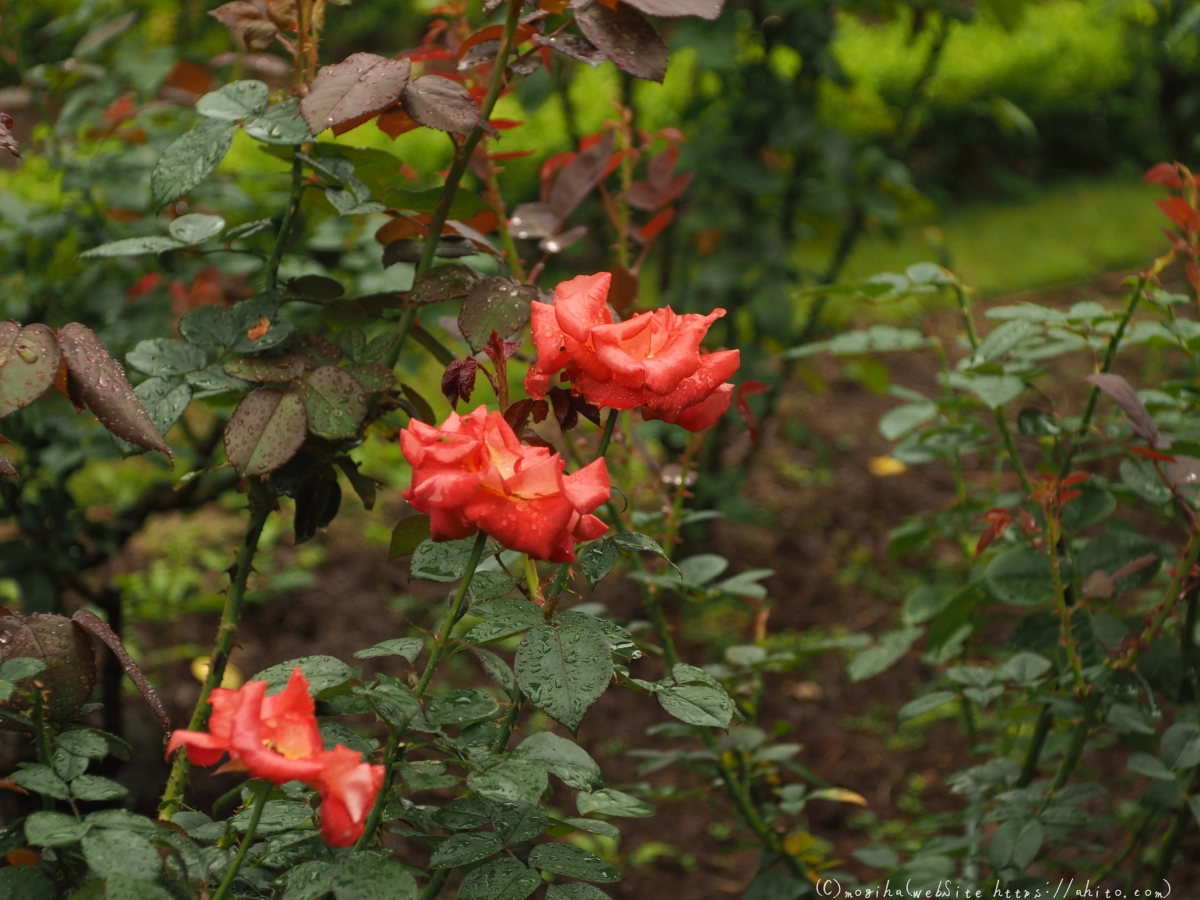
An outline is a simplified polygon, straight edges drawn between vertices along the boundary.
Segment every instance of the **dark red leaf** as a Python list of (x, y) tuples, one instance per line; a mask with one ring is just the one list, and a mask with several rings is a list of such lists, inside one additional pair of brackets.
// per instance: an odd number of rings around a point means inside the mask
[(1124, 411), (1133, 430), (1156, 449), (1166, 449), (1170, 442), (1165, 442), (1152, 418), (1132, 387), (1122, 376), (1110, 373), (1097, 373), (1083, 379), (1110, 396)]
[(328, 128), (382, 112), (395, 104), (409, 84), (411, 64), (408, 59), (391, 59), (370, 53), (354, 53), (342, 62), (321, 68), (300, 105), (300, 112), (311, 132), (316, 135)]
[(209, 11), (208, 15), (216, 19), (230, 31), (235, 43), (251, 51), (258, 51), (266, 49), (279, 33), (277, 27), (267, 16), (264, 10), (252, 3), (235, 0)]
[(534, 35), (533, 42), (550, 48), (578, 61), (582, 62), (595, 68), (607, 60), (607, 56), (588, 40), (580, 36), (568, 34), (548, 35), (550, 36)]
[(308, 423), (303, 401), (293, 393), (286, 394), (272, 388), (258, 388), (245, 396), (237, 406), (224, 431), (224, 445), (228, 459), (238, 473), (244, 476), (262, 475), (280, 468), (296, 454), (306, 437)]
[(459, 400), (468, 402), (474, 389), (476, 377), (480, 369), (479, 363), (473, 358), (452, 361), (446, 368), (441, 381), (441, 390), (454, 410)]
[(601, 139), (575, 157), (559, 172), (547, 197), (547, 203), (560, 224), (566, 220), (582, 201), (600, 183), (613, 152), (614, 134), (607, 129)]
[(694, 16), (710, 20), (718, 18), (724, 5), (724, 0), (627, 0), (630, 4), (645, 13), (660, 17), (671, 17)]
[(648, 243), (654, 240), (661, 232), (672, 220), (675, 214), (674, 207), (668, 207), (656, 215), (641, 228), (641, 235), (644, 242)]
[(54, 332), (45, 324), (32, 324), (23, 328), (14, 321), (0, 322), (0, 419), (33, 403), (53, 385), (59, 373), (62, 356)]
[(594, 2), (576, 12), (576, 20), (584, 36), (597, 47), (622, 70), (636, 77), (662, 83), (666, 73), (669, 55), (667, 46), (652, 24), (637, 10), (625, 3), (617, 2), (615, 10)]
[(0, 149), (7, 150), (11, 155), (20, 158), (20, 149), (19, 144), (11, 130), (13, 126), (13, 119), (7, 113), (0, 113)]
[(564, 433), (577, 426), (580, 414), (599, 426), (600, 422), (599, 409), (586, 401), (582, 395), (557, 387), (552, 387), (548, 392), (549, 399), (560, 428)]
[(1144, 174), (1144, 181), (1148, 184), (1155, 184), (1174, 189), (1182, 189), (1183, 183), (1177, 165), (1173, 163), (1163, 162), (1152, 167)]
[(401, 99), (401, 104), (410, 117), (421, 125), (450, 133), (466, 135), (480, 123), (480, 108), (468, 91), (450, 79), (436, 75), (425, 75), (412, 81), (404, 90)]

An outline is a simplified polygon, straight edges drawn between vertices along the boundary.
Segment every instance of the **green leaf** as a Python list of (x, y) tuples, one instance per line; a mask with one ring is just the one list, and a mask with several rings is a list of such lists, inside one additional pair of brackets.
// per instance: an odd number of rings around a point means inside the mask
[(254, 80), (244, 80), (227, 84), (215, 91), (203, 95), (196, 101), (195, 108), (196, 112), (208, 118), (229, 121), (237, 121), (259, 116), (266, 108), (269, 95), (268, 86), (262, 82)]
[(173, 895), (160, 885), (151, 881), (131, 878), (119, 873), (113, 872), (107, 877), (105, 885), (105, 900), (174, 900)]
[(187, 214), (170, 221), (169, 232), (171, 237), (187, 245), (196, 245), (218, 235), (225, 227), (226, 221), (221, 217), (216, 215), (200, 214)]
[(1012, 319), (992, 330), (981, 342), (970, 359), (969, 364), (972, 368), (995, 361), (1007, 355), (1028, 338), (1036, 334), (1041, 334), (1042, 328), (1027, 319)]
[(218, 349), (232, 345), (240, 335), (240, 319), (229, 310), (215, 305), (206, 305), (191, 311), (180, 320), (179, 327), (180, 333), (187, 341), (209, 349)]
[(653, 806), (629, 794), (613, 789), (604, 789), (588, 793), (583, 791), (576, 795), (576, 805), (579, 813), (584, 816), (592, 814), (604, 816), (628, 818), (646, 818), (656, 814)]
[(691, 584), (702, 586), (707, 584), (724, 572), (729, 567), (729, 561), (723, 557), (716, 554), (707, 553), (695, 555), (680, 561), (677, 566), (683, 580)]
[(62, 847), (77, 843), (91, 827), (79, 821), (72, 816), (50, 811), (37, 811), (30, 814), (24, 821), (25, 838), (32, 846), (53, 847)]
[(521, 803), (494, 803), (491, 816), (493, 828), (503, 841), (510, 844), (528, 841), (544, 832), (549, 824), (549, 818), (545, 811), (536, 805)]
[(858, 682), (881, 674), (906, 655), (910, 648), (923, 633), (921, 627), (910, 627), (886, 633), (878, 637), (874, 646), (867, 648), (856, 655), (847, 666), (847, 675), (852, 682)]
[(148, 253), (159, 253), (182, 248), (188, 245), (171, 238), (160, 236), (149, 236), (122, 239), (97, 246), (79, 254), (79, 259), (106, 258), (141, 255)]
[(410, 566), (410, 577), (417, 579), (439, 582), (452, 582), (462, 577), (465, 573), (467, 562), (475, 542), (476, 537), (470, 537), (462, 540), (438, 542), (427, 540), (418, 545), (414, 552)]
[(334, 864), (325, 860), (311, 860), (299, 863), (279, 879), (286, 882), (286, 888), (282, 900), (323, 900), (331, 891), (331, 880)]
[(161, 338), (141, 341), (125, 358), (128, 365), (148, 375), (167, 376), (184, 374), (203, 368), (207, 361), (207, 354), (203, 349), (189, 342)]
[(104, 777), (88, 775), (80, 775), (71, 782), (71, 793), (74, 798), (85, 801), (104, 801), (124, 798), (130, 792), (122, 785)]
[(546, 900), (608, 900), (608, 894), (589, 884), (575, 882), (558, 885), (549, 885), (547, 891)]
[(460, 777), (445, 774), (447, 766), (445, 762), (436, 760), (429, 760), (420, 762), (404, 764), (399, 767), (400, 775), (408, 787), (413, 791), (437, 789), (454, 786), (461, 781)]
[(332, 875), (332, 888), (336, 900), (417, 900), (417, 886), (407, 867), (395, 861), (375, 855), (360, 854), (346, 857)]
[(1073, 533), (1093, 526), (1104, 520), (1114, 512), (1117, 506), (1116, 498), (1108, 491), (1086, 482), (1081, 488), (1080, 496), (1070, 499), (1063, 510), (1063, 524), (1068, 533)]
[(1114, 703), (1110, 708), (1107, 715), (1107, 721), (1119, 731), (1146, 734), (1154, 734), (1155, 730), (1146, 722), (1144, 716), (1138, 707), (1123, 703)]
[(216, 119), (205, 119), (193, 130), (183, 135), (167, 147), (151, 173), (151, 189), (156, 202), (160, 208), (179, 199), (206, 179), (220, 163), (230, 148), (237, 124)]
[(523, 760), (543, 766), (569, 786), (580, 790), (591, 791), (603, 786), (603, 778), (599, 766), (584, 749), (575, 743), (551, 732), (539, 732), (525, 739), (511, 754), (512, 758)]
[[(313, 810), (304, 802), (289, 800), (268, 800), (264, 806), (256, 832), (262, 835), (281, 833), (295, 829), (310, 821), (313, 816)], [(243, 809), (230, 819), (229, 823), (239, 832), (245, 832), (248, 828), (253, 812), (252, 808), (248, 807)]]
[(611, 838), (617, 840), (620, 836), (620, 831), (613, 825), (605, 821), (572, 817), (563, 819), (562, 822), (564, 826), (568, 826), (574, 829)]
[(314, 434), (332, 440), (343, 440), (355, 437), (367, 410), (365, 390), (346, 370), (331, 366), (325, 366), (316, 369), (305, 379), (297, 383), (297, 391), (303, 399), (308, 418), (309, 429)]
[(473, 603), (499, 598), (508, 593), (515, 587), (518, 579), (502, 572), (492, 571), (476, 572), (473, 577), (469, 588)]
[(261, 142), (272, 145), (296, 145), (310, 142), (314, 140), (305, 122), (299, 115), (299, 98), (293, 98), (267, 107), (260, 116), (245, 122), (243, 129), (248, 136)]
[(1173, 725), (1164, 732), (1160, 741), (1160, 755), (1166, 766), (1174, 771), (1182, 771), (1200, 765), (1200, 726), (1192, 723), (1178, 723)]
[(498, 802), (516, 802), (537, 804), (542, 794), (548, 788), (548, 779), (544, 768), (525, 761), (509, 759), (483, 772), (472, 773), (467, 780), (468, 786), (481, 797)]
[(262, 475), (280, 468), (294, 456), (305, 440), (307, 429), (307, 416), (301, 399), (293, 393), (284, 394), (272, 388), (257, 388), (242, 398), (225, 428), (224, 443), (227, 457), (238, 473), (244, 476)]
[(1130, 754), (1127, 763), (1127, 769), (1152, 779), (1166, 781), (1175, 781), (1175, 775), (1156, 757), (1144, 752), (1135, 752)]
[[(165, 435), (183, 414), (192, 398), (192, 388), (180, 378), (155, 376), (145, 380), (134, 389), (134, 393), (142, 403), (159, 435)], [(113, 435), (113, 439), (124, 456), (129, 456), (144, 452), (144, 449)]]
[(537, 873), (513, 858), (503, 857), (472, 870), (464, 879), (457, 894), (457, 900), (525, 900), (542, 884), (542, 880)]
[(537, 625), (544, 623), (545, 619), (542, 609), (524, 598), (501, 598), (477, 604), (471, 608), (470, 613), (486, 620), (476, 626), (466, 635), (466, 639), (473, 643), (483, 643), (502, 640), (527, 631)]
[(1023, 684), (1029, 684), (1042, 676), (1051, 668), (1052, 662), (1039, 654), (1024, 651), (1016, 654), (1008, 660), (997, 675), (1003, 680), (1011, 680)]
[(882, 417), (878, 424), (878, 430), (885, 439), (891, 441), (896, 441), (920, 425), (934, 418), (939, 410), (937, 404), (931, 401), (922, 401), (903, 405), (891, 410)]
[(516, 688), (515, 676), (510, 667), (504, 660), (495, 654), (482, 648), (473, 648), (473, 651), (490, 678), (510, 696), (515, 692)]
[(409, 637), (386, 640), (370, 648), (358, 651), (352, 655), (357, 659), (362, 659), (386, 656), (401, 656), (410, 662), (414, 662), (424, 647), (424, 639), (415, 637)]
[(666, 553), (656, 541), (645, 535), (635, 532), (622, 532), (608, 538), (621, 549), (627, 552), (650, 552), (670, 561)]
[(90, 829), (82, 838), (82, 848), (84, 857), (93, 871), (100, 877), (106, 877), (114, 873), (138, 880), (151, 881), (156, 879), (162, 868), (161, 859), (153, 844), (143, 835), (130, 831), (104, 828)]
[(1022, 378), (1010, 375), (984, 375), (955, 372), (950, 374), (948, 381), (952, 387), (972, 392), (990, 408), (998, 408), (1019, 396), (1024, 390), (1024, 382)]
[(594, 588), (612, 569), (618, 558), (618, 552), (617, 545), (607, 538), (597, 541), (591, 542), (578, 553), (578, 561), (585, 575), (590, 587)]
[(453, 835), (442, 842), (432, 854), (428, 866), (431, 869), (451, 868), (468, 865), (483, 860), (499, 851), (503, 843), (498, 834), (482, 832), (473, 832)]
[(0, 869), (0, 896), (17, 900), (57, 900), (58, 893), (54, 886), (42, 872), (34, 868), (23, 866), (17, 867), (11, 866)]
[(920, 716), (937, 708), (954, 699), (957, 695), (951, 691), (935, 691), (906, 703), (897, 713), (897, 724)]
[(534, 705), (573, 732), (577, 730), (586, 712), (603, 693), (612, 677), (612, 660), (608, 641), (598, 630), (582, 625), (567, 623), (559, 625), (538, 624), (533, 627), (524, 635), (516, 652), (515, 669), (518, 684)]
[(70, 795), (66, 783), (48, 766), (38, 764), (29, 766), (13, 773), (9, 777), (12, 782), (31, 791), (57, 799), (66, 800)]
[(461, 332), (474, 351), (479, 351), (485, 346), (492, 331), (497, 332), (501, 339), (506, 339), (527, 323), (530, 317), (530, 304), (537, 301), (540, 293), (535, 286), (522, 284), (513, 279), (494, 276), (484, 279), (474, 286), (463, 302), (458, 321)]
[[(392, 188), (385, 193), (382, 199), (391, 207), (398, 210), (421, 213), (434, 213), (444, 193), (442, 188), (432, 188), (421, 191), (404, 190)], [(456, 192), (448, 215), (448, 219), (467, 219), (484, 212), (493, 211), (491, 206), (480, 197), (468, 191)], [(475, 273), (474, 278), (458, 271), (446, 274), (445, 269), (458, 270), (469, 268), (465, 266), (453, 265), (436, 268), (427, 274), (431, 276), (437, 274), (438, 279), (455, 278), (476, 283), (480, 278), (476, 270), (468, 270)], [(450, 299), (466, 296), (467, 290), (452, 297), (443, 297), (439, 299)], [(414, 291), (418, 287), (414, 283)]]
[(401, 519), (395, 526), (392, 533), (389, 551), (389, 560), (414, 553), (422, 543), (429, 540), (430, 534), (430, 518), (426, 515), (412, 515)]
[(675, 685), (665, 680), (656, 686), (655, 693), (661, 705), (669, 714), (689, 724), (705, 727), (727, 728), (736, 711), (736, 706), (720, 683), (699, 668), (685, 664), (677, 664), (672, 672)]
[[(159, 833), (159, 827), (156, 821), (125, 809), (118, 808), (99, 810), (88, 814), (83, 821), (90, 826), (102, 827), (141, 832), (149, 834)], [(205, 822), (211, 822), (208, 817), (204, 815)]]
[(462, 831), (474, 829), (489, 822), (491, 813), (488, 803), (482, 799), (472, 795), (451, 802), (433, 814), (432, 819), (437, 825), (450, 830)]
[(1012, 605), (1030, 607), (1051, 603), (1054, 597), (1050, 563), (1042, 554), (1030, 548), (1015, 548), (999, 554), (990, 561), (984, 572), (984, 584), (995, 599)]
[(528, 860), (529, 867), (585, 881), (606, 883), (620, 881), (621, 874), (611, 865), (588, 851), (574, 845), (558, 843), (540, 844), (531, 851)]
[(77, 729), (64, 732), (58, 736), (57, 741), (58, 746), (75, 755), (90, 759), (100, 759), (107, 755), (108, 745), (104, 737), (97, 732), (89, 729)]
[(1126, 458), (1120, 463), (1119, 470), (1123, 482), (1132, 492), (1145, 501), (1155, 506), (1162, 506), (1170, 502), (1172, 495), (1169, 487), (1164, 483), (1155, 470), (1153, 462), (1139, 458)]
[(316, 655), (303, 657), (277, 664), (254, 675), (253, 680), (268, 682), (268, 696), (277, 693), (285, 687), (295, 668), (299, 666), (308, 681), (310, 694), (315, 697), (324, 691), (339, 686), (354, 677), (354, 673), (349, 666), (334, 657), (323, 655)]
[(15, 657), (4, 662), (0, 667), (0, 678), (13, 682), (17, 682), (38, 674), (45, 670), (46, 664), (43, 659), (32, 657)]
[(495, 698), (484, 690), (458, 689), (446, 692), (435, 697), (429, 703), (426, 710), (426, 717), (431, 723), (440, 725), (445, 724), (460, 725), (489, 718), (496, 714), (499, 708)]
[(1112, 584), (1116, 594), (1148, 584), (1158, 574), (1162, 563), (1163, 549), (1160, 543), (1139, 533), (1119, 530), (1108, 530), (1090, 541), (1075, 555), (1075, 577), (1084, 580), (1094, 571), (1102, 571), (1109, 575), (1115, 575), (1124, 567), (1151, 556), (1156, 558), (1134, 572), (1120, 577)]

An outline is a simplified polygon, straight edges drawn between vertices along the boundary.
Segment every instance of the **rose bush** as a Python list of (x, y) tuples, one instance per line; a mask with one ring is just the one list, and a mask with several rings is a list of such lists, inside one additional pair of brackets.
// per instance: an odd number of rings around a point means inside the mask
[(532, 303), (532, 330), (538, 358), (525, 379), (526, 390), (535, 398), (545, 397), (554, 375), (561, 373), (593, 405), (615, 409), (640, 409), (645, 419), (660, 419), (695, 432), (710, 426), (729, 408), (733, 387), (729, 382), (741, 360), (737, 349), (700, 354), (700, 347), (712, 323), (726, 313), (720, 308), (707, 315), (677, 314), (668, 307), (636, 315), (616, 323), (606, 301), (613, 276), (608, 272), (579, 276), (556, 287), (554, 304)]

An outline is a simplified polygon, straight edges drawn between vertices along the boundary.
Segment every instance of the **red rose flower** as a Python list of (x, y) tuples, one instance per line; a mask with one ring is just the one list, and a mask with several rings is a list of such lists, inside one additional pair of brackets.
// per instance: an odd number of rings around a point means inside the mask
[(726, 313), (720, 308), (707, 315), (675, 314), (668, 306), (615, 323), (606, 303), (612, 275), (599, 273), (558, 284), (553, 304), (532, 303), (532, 330), (538, 358), (527, 374), (525, 385), (530, 396), (544, 398), (553, 376), (563, 370), (576, 389), (594, 405), (618, 409), (641, 409), (644, 419), (661, 419), (695, 432), (712, 425), (729, 408), (733, 387), (727, 380), (736, 372), (740, 361), (738, 350), (700, 354), (700, 345), (713, 321)]
[(522, 445), (504, 417), (481, 406), (465, 417), (452, 412), (443, 424), (435, 428), (413, 419), (401, 435), (401, 449), (413, 469), (412, 483), (403, 495), (418, 511), (429, 514), (433, 541), (462, 539), (482, 530), (506, 547), (542, 559), (568, 563), (575, 560), (574, 542), (596, 539), (606, 531), (605, 523), (589, 513), (610, 497), (610, 485), (604, 459), (599, 459), (573, 474), (564, 474), (565, 461), (545, 448)]
[(385, 767), (362, 762), (358, 753), (340, 744), (326, 752), (315, 715), (315, 707), (302, 669), (295, 668), (284, 691), (266, 697), (267, 682), (250, 680), (238, 690), (214, 689), (211, 699), (213, 709), (208, 732), (178, 730), (172, 733), (167, 750), (167, 756), (184, 746), (191, 761), (201, 765), (213, 765), (227, 752), (231, 758), (228, 767), (244, 770), (252, 777), (262, 778), (279, 785), (297, 779), (316, 789), (322, 798), (320, 813), (322, 834), (331, 846), (349, 846), (362, 834), (365, 819), (383, 782)]

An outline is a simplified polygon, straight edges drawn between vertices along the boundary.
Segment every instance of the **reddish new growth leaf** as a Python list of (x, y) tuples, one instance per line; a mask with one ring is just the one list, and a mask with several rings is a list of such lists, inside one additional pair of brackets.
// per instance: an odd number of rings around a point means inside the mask
[(1162, 162), (1152, 167), (1145, 173), (1144, 178), (1145, 183), (1158, 185), (1177, 190), (1182, 189), (1185, 176), (1189, 184), (1193, 181), (1190, 171), (1180, 163), (1172, 163)]
[(763, 382), (756, 380), (747, 380), (739, 385), (735, 393), (734, 405), (743, 421), (748, 429), (753, 443), (758, 444), (759, 434), (755, 416), (748, 402), (748, 397), (768, 392), (768, 386)]
[(270, 320), (263, 315), (254, 326), (248, 329), (247, 334), (248, 339), (252, 341), (257, 340), (265, 335), (270, 329)]
[(599, 408), (588, 402), (581, 394), (558, 387), (553, 387), (547, 392), (560, 428), (564, 432), (571, 430), (578, 424), (579, 416), (582, 415), (598, 426), (601, 422)]
[(473, 357), (461, 360), (455, 360), (446, 367), (441, 383), (441, 390), (453, 409), (456, 409), (457, 403), (460, 399), (465, 402), (469, 401), (474, 388), (476, 377), (480, 369), (479, 364)]
[(14, 124), (13, 119), (7, 113), (0, 113), (0, 149), (8, 150), (11, 155), (20, 158), (20, 149), (19, 144), (11, 130)]
[(981, 536), (975, 548), (975, 555), (979, 556), (991, 543), (1003, 536), (1013, 521), (1011, 514), (1005, 509), (996, 507), (990, 510), (981, 518), (990, 524)]
[(228, 29), (236, 44), (248, 50), (257, 51), (266, 49), (279, 34), (279, 29), (262, 8), (252, 3), (236, 0), (209, 11), (208, 15), (214, 18)]
[(408, 59), (391, 59), (370, 53), (354, 53), (342, 62), (321, 68), (300, 105), (301, 115), (314, 135), (332, 127), (336, 128), (351, 123), (358, 124), (391, 107), (399, 100), (409, 82), (411, 63)]
[(678, 198), (691, 182), (694, 173), (675, 174), (675, 165), (678, 153), (676, 146), (672, 141), (665, 150), (650, 160), (646, 170), (647, 178), (646, 182), (635, 182), (631, 185), (628, 197), (631, 206), (648, 211), (660, 209)]

